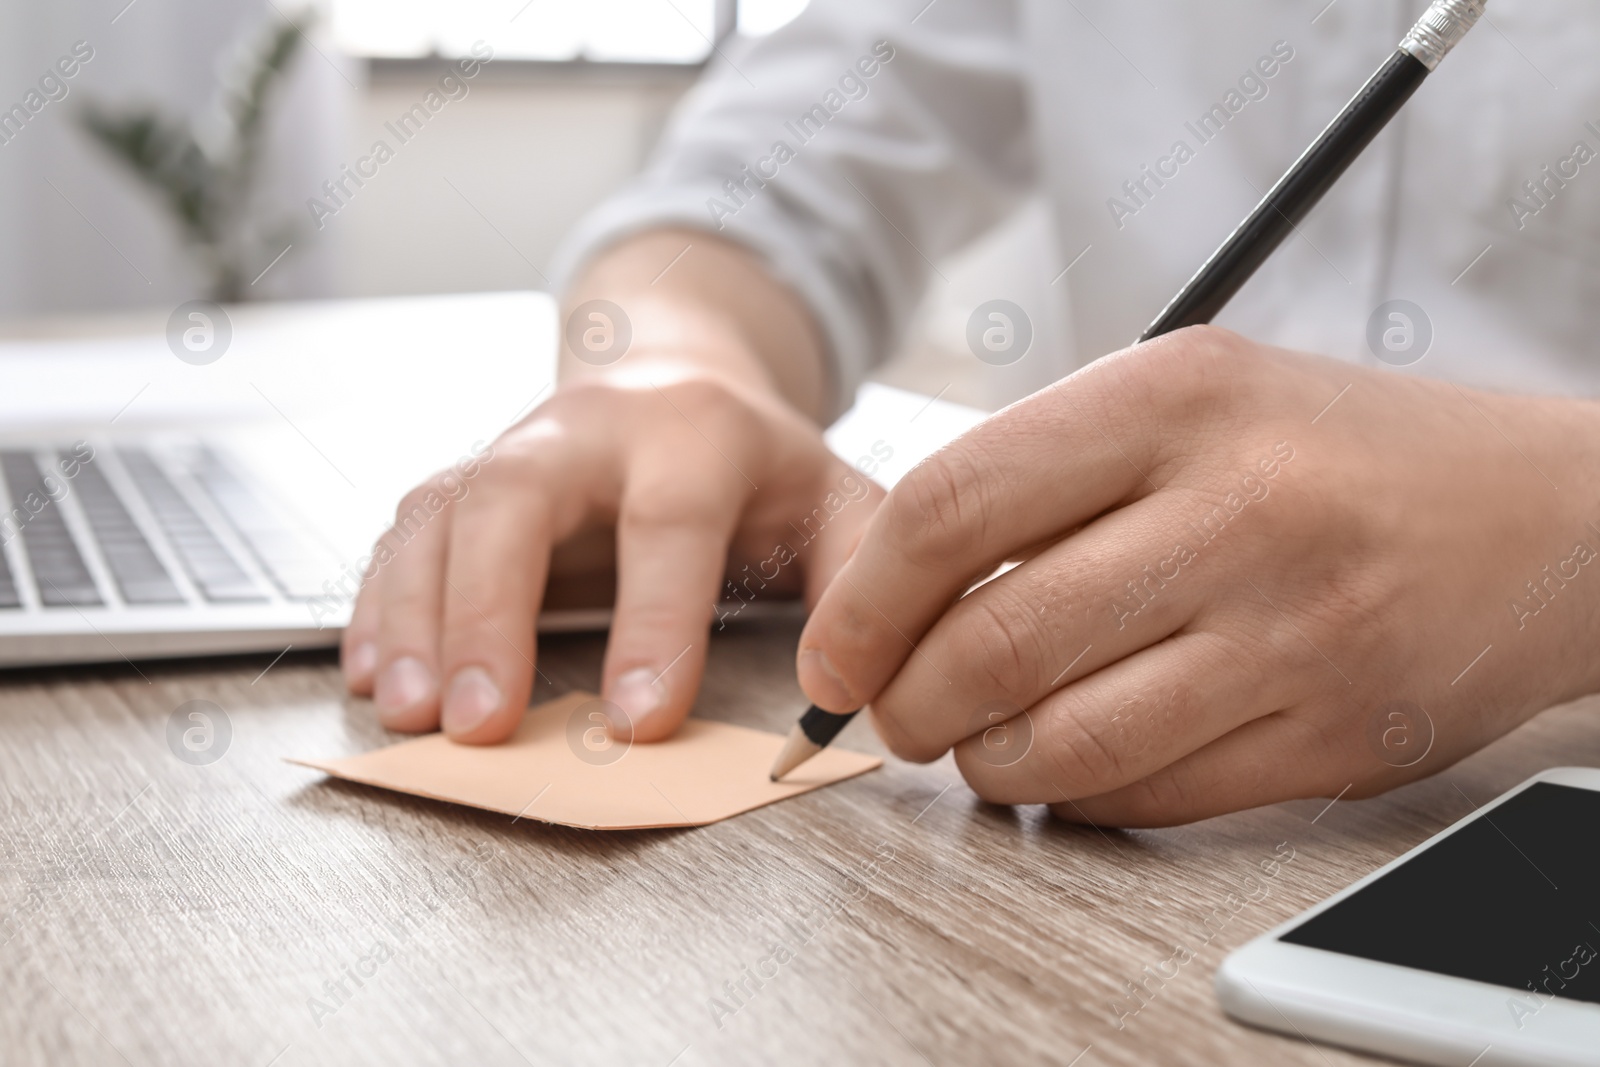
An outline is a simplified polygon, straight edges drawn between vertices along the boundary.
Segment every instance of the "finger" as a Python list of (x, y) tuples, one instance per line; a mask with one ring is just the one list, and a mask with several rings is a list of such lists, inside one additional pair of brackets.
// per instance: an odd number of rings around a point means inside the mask
[(567, 474), (568, 464), (550, 447), (535, 455), (499, 454), (494, 467), (485, 467), (477, 485), (454, 505), (450, 551), (443, 586), (443, 632), (441, 636), (442, 729), (455, 740), (473, 744), (494, 744), (514, 733), (531, 695), (536, 666), (535, 622), (547, 580), (551, 547), (574, 529), (584, 513), (582, 492)]
[(1358, 739), (1331, 740), (1327, 732), (1313, 725), (1305, 712), (1282, 711), (1251, 721), (1182, 759), (1142, 779), (1106, 793), (1051, 804), (1052, 813), (1070, 821), (1122, 827), (1157, 827), (1187, 823), (1251, 807), (1310, 797), (1334, 797), (1374, 776), (1375, 759), (1369, 754), (1363, 760)]
[(382, 595), (379, 587), (383, 571), (382, 567), (373, 564), (370, 576), (364, 576), (350, 619), (341, 636), (341, 667), (348, 690), (353, 694), (368, 696), (372, 694), (378, 659), (378, 638), (382, 607)]
[(972, 734), (954, 747), (958, 767), (979, 796), (996, 803), (1050, 803), (1107, 793), (1155, 773), (1244, 724), (1283, 706), (1293, 683), (1262, 669), (1259, 653), (1211, 632), (1182, 634), (1096, 672), (1052, 694), (1023, 713), (1006, 718), (1015, 705), (999, 700), (974, 709)]
[(603, 695), (621, 710), (625, 719), (611, 725), (615, 735), (649, 742), (670, 736), (688, 714), (704, 672), (711, 621), (727, 567), (728, 545), (753, 486), (732, 464), (714, 456), (705, 464), (706, 441), (682, 432), (636, 454), (629, 470), (617, 526), (618, 593), (603, 673)]
[(1195, 327), (1103, 360), (986, 421), (912, 471), (890, 494), (859, 548), (813, 614), (801, 638), (801, 649), (814, 653), (801, 681), (813, 698), (832, 710), (874, 699), (934, 622), (968, 585), (1020, 549), (1155, 492), (1156, 482), (1170, 482), (1179, 464), (1192, 465), (1196, 443), (1186, 429), (1221, 405), (1237, 405), (1236, 393), (1248, 387), (1266, 356), (1224, 331)]
[(849, 710), (875, 697), (944, 609), (970, 585), (1015, 552), (1146, 492), (1154, 440), (1123, 394), (1110, 387), (1122, 374), (1115, 359), (1101, 362), (987, 420), (912, 470), (889, 494), (857, 551), (822, 598), (801, 636), (800, 682), (812, 700), (830, 711)]
[(890, 749), (903, 758), (928, 762), (974, 731), (974, 710), (996, 699), (1020, 708), (1031, 707), (1055, 689), (1161, 641), (1192, 621), (1209, 591), (1207, 572), (1217, 567), (1219, 548), (1208, 548), (1189, 527), (1173, 518), (1204, 506), (1188, 503), (1188, 494), (1170, 493), (1110, 513), (964, 596), (943, 614), (889, 684), (872, 700), (873, 718)]
[(390, 729), (419, 733), (436, 728), (438, 721), (437, 655), (443, 563), (448, 543), (447, 498), (440, 495), (432, 483), (424, 483), (401, 500), (395, 526), (381, 539), (390, 554), (379, 565), (387, 572), (379, 588), (382, 595), (374, 699), (380, 721)]

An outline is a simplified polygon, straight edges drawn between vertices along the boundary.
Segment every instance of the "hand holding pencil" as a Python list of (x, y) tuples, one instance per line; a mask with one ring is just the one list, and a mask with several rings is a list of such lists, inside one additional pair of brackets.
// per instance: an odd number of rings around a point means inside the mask
[[(1142, 343), (1185, 327), (1209, 323), (1309, 212), (1480, 17), (1486, 0), (1436, 0), (1401, 41), (1398, 47), (1224, 243), (1199, 270), (1139, 338)], [(814, 703), (794, 729), (770, 772), (774, 781), (781, 778), (833, 741), (859, 709), (828, 711)], [(814, 668), (809, 672), (812, 684), (835, 688), (836, 680)]]

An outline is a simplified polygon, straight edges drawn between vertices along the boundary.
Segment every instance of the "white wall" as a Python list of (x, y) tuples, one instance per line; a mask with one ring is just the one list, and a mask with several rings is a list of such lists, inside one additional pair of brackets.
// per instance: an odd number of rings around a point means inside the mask
[(422, 62), (380, 66), (370, 77), (345, 136), (344, 161), (353, 161), (381, 137), (397, 152), (312, 239), (332, 245), (337, 269), (331, 295), (349, 296), (548, 287), (542, 275), (568, 226), (640, 168), (674, 101), (692, 83), (692, 71), (535, 71), (491, 64), (470, 82), (467, 96), (449, 102), (404, 146), (385, 128), (435, 85), (443, 67)]

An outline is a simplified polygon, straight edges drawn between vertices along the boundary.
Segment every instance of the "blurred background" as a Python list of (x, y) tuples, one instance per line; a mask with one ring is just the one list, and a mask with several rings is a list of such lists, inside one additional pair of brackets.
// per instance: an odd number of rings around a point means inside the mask
[[(220, 292), (232, 300), (297, 300), (547, 288), (546, 271), (567, 227), (641, 168), (674, 105), (708, 63), (784, 26), (807, 0), (326, 0), (308, 6), (285, 0), (0, 0), (0, 319), (68, 318), (162, 307)], [(1037, 203), (946, 265), (902, 353), (877, 377), (958, 401), (991, 407), (986, 390), (1014, 390), (1000, 375), (979, 376), (963, 338), (969, 309), (992, 296), (1039, 294), (1033, 306), (1048, 307), (1047, 284), (1060, 269)], [(476, 41), (492, 48), (492, 59), (402, 144), (389, 129), (473, 51)], [(381, 138), (396, 149), (362, 184), (327, 190)], [(196, 247), (196, 226), (215, 215), (228, 221), (210, 254)], [(162, 170), (151, 162), (193, 134), (189, 163)], [(258, 132), (241, 138), (241, 99), (260, 105)], [(229, 145), (242, 162), (219, 177), (194, 158), (229, 158)], [(1050, 344), (1056, 323), (1039, 322), (1034, 345)], [(233, 284), (218, 283), (218, 257), (231, 264)], [(1043, 361), (1021, 361), (1020, 375)]]

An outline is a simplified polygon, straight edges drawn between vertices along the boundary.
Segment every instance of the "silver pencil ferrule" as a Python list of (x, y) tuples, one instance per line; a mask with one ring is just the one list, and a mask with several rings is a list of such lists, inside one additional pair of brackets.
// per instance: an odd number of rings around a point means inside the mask
[(1431, 71), (1437, 68), (1444, 57), (1466, 34), (1483, 14), (1487, 0), (1435, 0), (1399, 44), (1399, 49), (1410, 54)]

